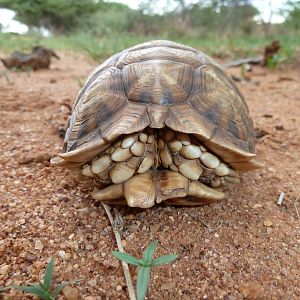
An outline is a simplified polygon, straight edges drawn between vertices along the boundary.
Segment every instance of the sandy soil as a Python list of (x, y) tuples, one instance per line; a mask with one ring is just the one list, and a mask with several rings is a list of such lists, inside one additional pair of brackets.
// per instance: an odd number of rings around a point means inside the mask
[[(178, 253), (179, 259), (172, 264), (156, 268), (152, 274), (149, 299), (300, 299), (300, 221), (293, 202), (300, 194), (300, 98), (299, 69), (288, 68), (271, 71), (256, 67), (247, 75), (251, 81), (238, 84), (246, 97), (258, 133), (257, 150), (258, 157), (265, 163), (266, 168), (243, 175), (241, 184), (228, 189), (226, 199), (216, 204), (194, 208), (157, 206), (147, 210), (123, 208), (119, 209), (125, 220), (123, 239), (126, 251), (138, 257), (145, 246), (155, 239), (160, 240), (157, 254)], [(49, 166), (49, 157), (62, 149), (62, 139), (59, 135), (59, 127), (65, 123), (69, 113), (69, 108), (87, 74), (95, 67), (95, 63), (78, 54), (60, 53), (61, 60), (53, 63), (50, 70), (27, 73), (9, 73), (9, 83), (4, 75), (0, 77), (0, 138), (0, 286), (35, 283), (43, 274), (46, 263), (53, 254), (56, 258), (54, 284), (64, 280), (83, 279), (76, 288), (81, 299), (127, 299), (127, 290), (120, 263), (112, 256), (111, 251), (117, 249), (112, 230), (102, 207), (95, 207), (85, 184), (72, 178), (67, 170), (55, 169)], [(32, 299), (18, 291), (10, 291), (1, 294), (2, 299)], [(276, 204), (280, 192), (287, 193), (282, 206)], [(300, 212), (300, 200), (295, 204)], [(133, 276), (136, 268), (131, 268)], [(238, 69), (231, 72), (238, 74)]]

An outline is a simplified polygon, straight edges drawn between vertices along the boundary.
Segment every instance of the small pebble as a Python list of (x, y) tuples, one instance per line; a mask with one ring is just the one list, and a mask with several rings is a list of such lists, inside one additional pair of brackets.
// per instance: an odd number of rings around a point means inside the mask
[(118, 291), (122, 291), (122, 286), (121, 285), (117, 285), (116, 290)]
[(0, 268), (0, 275), (7, 275), (8, 271), (10, 267), (9, 265), (2, 265)]
[(263, 207), (263, 205), (258, 203), (255, 204), (251, 207), (254, 209), (258, 209)]
[(39, 240), (38, 239), (35, 243), (35, 249), (38, 250), (43, 250), (44, 247), (42, 242)]
[(160, 224), (153, 224), (155, 225), (151, 225), (150, 228), (151, 233), (153, 234), (157, 233), (160, 229)]
[(67, 300), (78, 300), (79, 298), (79, 294), (78, 290), (74, 287), (68, 286), (66, 286), (62, 291), (66, 299)]
[(64, 259), (64, 257), (66, 253), (66, 252), (62, 250), (61, 249), (58, 253), (59, 256)]
[(284, 126), (282, 125), (277, 125), (276, 124), (275, 129), (279, 131), (283, 131), (284, 130)]
[(161, 289), (164, 290), (169, 290), (174, 288), (175, 287), (175, 283), (174, 282), (170, 282), (168, 283), (164, 283), (161, 285)]
[(272, 221), (270, 220), (265, 220), (263, 224), (265, 225), (263, 226), (269, 227), (273, 225)]
[(239, 289), (245, 300), (246, 299), (251, 299), (253, 300), (264, 299), (263, 296), (263, 287), (258, 284), (252, 283), (254, 284), (245, 284), (241, 285)]
[(92, 279), (87, 282), (88, 284), (88, 285), (92, 286), (96, 286), (97, 284), (97, 280), (96, 279)]

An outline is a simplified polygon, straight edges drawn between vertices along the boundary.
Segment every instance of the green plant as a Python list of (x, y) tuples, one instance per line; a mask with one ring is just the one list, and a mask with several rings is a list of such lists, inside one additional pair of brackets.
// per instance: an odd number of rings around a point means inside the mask
[(136, 288), (137, 292), (137, 299), (142, 300), (144, 299), (148, 289), (150, 280), (150, 276), (151, 268), (162, 264), (166, 264), (171, 262), (175, 260), (178, 256), (174, 254), (164, 255), (154, 259), (153, 258), (154, 253), (158, 244), (157, 239), (150, 244), (146, 248), (143, 253), (142, 259), (138, 259), (131, 255), (130, 254), (117, 251), (113, 251), (114, 256), (120, 260), (136, 266), (138, 266), (138, 271)]
[(267, 59), (267, 68), (271, 70), (275, 69), (279, 64), (285, 62), (287, 59), (284, 55), (280, 54), (274, 54), (273, 56)]
[(0, 292), (10, 289), (14, 289), (33, 294), (44, 300), (55, 300), (59, 294), (60, 292), (66, 285), (73, 284), (79, 281), (80, 280), (78, 280), (74, 282), (68, 282), (64, 281), (59, 284), (52, 292), (51, 290), (51, 286), (52, 278), (54, 267), (54, 257), (52, 257), (46, 268), (43, 282), (44, 283), (40, 282), (39, 283), (31, 286), (11, 286), (0, 288)]

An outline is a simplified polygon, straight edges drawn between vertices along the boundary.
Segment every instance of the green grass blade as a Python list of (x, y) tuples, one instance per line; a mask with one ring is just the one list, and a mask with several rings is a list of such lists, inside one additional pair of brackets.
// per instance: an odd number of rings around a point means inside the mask
[(148, 262), (146, 263), (150, 263), (151, 262), (155, 251), (158, 244), (158, 241), (156, 240), (155, 239), (152, 243), (147, 246), (143, 253), (143, 261)]
[(50, 290), (50, 288), (52, 280), (53, 273), (54, 267), (54, 257), (52, 257), (46, 268), (44, 278), (44, 288), (45, 286), (46, 290)]
[(141, 261), (138, 259), (130, 255), (130, 254), (117, 251), (112, 251), (113, 255), (117, 258), (122, 261), (124, 261), (130, 264), (138, 266), (141, 265)]
[(166, 264), (171, 262), (177, 259), (178, 255), (174, 254), (168, 254), (170, 255), (165, 255), (161, 256), (158, 258), (153, 260), (152, 266), (157, 266), (162, 264)]
[(14, 289), (19, 290), (24, 292), (27, 293), (33, 294), (37, 296), (41, 299), (46, 300), (52, 300), (52, 298), (50, 294), (45, 291), (38, 285), (35, 285), (31, 286), (10, 286), (3, 288), (0, 289), (0, 292), (5, 291), (3, 290)]
[(137, 293), (137, 300), (144, 300), (145, 297), (149, 286), (150, 278), (150, 267), (140, 267), (138, 271), (137, 280), (137, 287), (136, 285)]

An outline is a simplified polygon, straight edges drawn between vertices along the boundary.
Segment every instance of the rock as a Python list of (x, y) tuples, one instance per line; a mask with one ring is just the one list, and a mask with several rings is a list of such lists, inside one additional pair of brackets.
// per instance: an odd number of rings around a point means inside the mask
[(157, 233), (160, 229), (160, 224), (153, 224), (155, 225), (151, 225), (150, 228), (151, 233), (153, 234)]
[(53, 212), (57, 214), (59, 213), (60, 209), (59, 207), (54, 205), (53, 208)]
[(263, 226), (270, 227), (273, 225), (273, 224), (271, 220), (265, 220), (263, 224), (265, 225)]
[(50, 161), (51, 157), (52, 157), (49, 153), (43, 152), (41, 153), (39, 153), (35, 156), (31, 154), (28, 154), (21, 156), (19, 160), (17, 161), (21, 164), (28, 164), (34, 162), (41, 162)]
[(88, 285), (92, 286), (96, 286), (97, 284), (97, 279), (92, 279), (87, 282), (88, 284)]
[(64, 138), (66, 133), (66, 131), (67, 129), (65, 124), (60, 124), (57, 130), (59, 137)]
[(244, 299), (253, 300), (258, 300), (263, 299), (264, 295), (262, 286), (261, 286), (258, 284), (243, 284), (239, 289), (244, 298)]
[(161, 289), (164, 290), (169, 290), (174, 288), (175, 287), (175, 283), (174, 282), (170, 282), (168, 283), (164, 283), (161, 285)]
[(259, 139), (267, 135), (269, 135), (269, 131), (268, 133), (266, 130), (258, 128), (255, 128), (255, 136), (258, 140)]
[(67, 261), (70, 260), (71, 256), (71, 254), (69, 253), (65, 253), (64, 257), (62, 258)]
[(24, 155), (23, 157), (22, 155), (18, 161), (20, 164), (28, 164), (34, 161), (34, 156), (32, 155)]
[(263, 207), (263, 205), (259, 203), (257, 203), (253, 205), (252, 208), (255, 209), (259, 209)]
[(72, 240), (74, 237), (74, 233), (73, 233), (67, 237), (69, 238), (67, 239)]
[(284, 126), (282, 125), (277, 125), (276, 124), (275, 129), (279, 131), (283, 131), (284, 130)]
[(116, 287), (116, 291), (122, 291), (122, 286), (121, 285), (117, 285)]
[(116, 258), (112, 257), (107, 257), (109, 258), (103, 261), (103, 265), (107, 267), (107, 268), (116, 269), (120, 267), (119, 261)]
[(273, 115), (271, 114), (264, 114), (263, 117), (268, 118), (273, 118)]
[(68, 259), (69, 261), (71, 257), (70, 253), (65, 252), (64, 250), (60, 250), (58, 254), (61, 258), (68, 261)]
[(67, 300), (78, 300), (79, 298), (79, 294), (78, 290), (74, 287), (68, 286), (66, 286), (62, 291), (66, 299)]
[(266, 230), (268, 235), (270, 235), (273, 231), (271, 227), (267, 227)]
[(35, 156), (34, 160), (35, 162), (39, 162), (50, 161), (50, 160), (52, 156), (48, 153), (44, 152), (46, 153), (40, 153)]
[(35, 249), (38, 250), (43, 250), (43, 246), (44, 247), (42, 242), (39, 240), (38, 239), (35, 243)]
[(285, 267), (284, 267), (280, 270), (280, 274), (287, 277), (289, 273), (289, 270)]
[(10, 267), (10, 266), (5, 264), (1, 266), (0, 269), (0, 275), (7, 275)]

